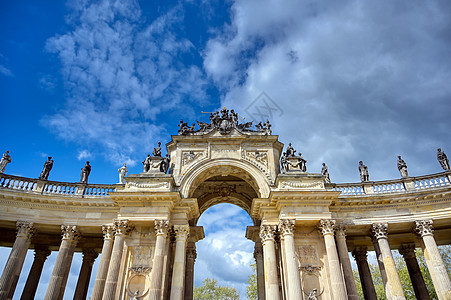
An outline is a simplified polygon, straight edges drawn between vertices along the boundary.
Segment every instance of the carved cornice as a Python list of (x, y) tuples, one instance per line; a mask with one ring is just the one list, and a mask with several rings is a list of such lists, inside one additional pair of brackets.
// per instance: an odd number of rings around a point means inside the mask
[(336, 221), (331, 219), (321, 219), (318, 228), (324, 236), (325, 235), (334, 235), (335, 225)]
[(281, 219), (278, 226), (279, 232), (281, 232), (283, 236), (290, 234), (293, 235), (293, 234), (295, 230), (295, 224), (296, 220), (294, 219)]
[(388, 236), (388, 224), (386, 223), (374, 223), (376, 224), (372, 224), (372, 232), (375, 238), (378, 239), (385, 238), (385, 240)]
[(102, 225), (102, 230), (104, 237), (104, 239), (112, 239), (114, 235), (114, 231), (115, 229), (113, 225)]
[(260, 227), (260, 231), (259, 236), (263, 243), (269, 240), (274, 240), (276, 231), (277, 231), (277, 226), (275, 225), (261, 225)]
[(61, 225), (62, 237), (63, 240), (70, 240), (76, 242), (81, 238), (81, 235), (79, 231), (77, 226), (73, 225)]
[(16, 224), (17, 236), (18, 237), (29, 239), (30, 239), (34, 236), (35, 232), (35, 228), (32, 223), (20, 221), (19, 220)]
[(161, 220), (155, 220), (155, 227), (154, 225), (155, 231), (157, 236), (167, 236), (169, 228), (169, 221)]
[(416, 233), (422, 237), (429, 235), (433, 236), (433, 225), (432, 227), (433, 222), (430, 218), (429, 220), (419, 220), (415, 221), (415, 229)]
[(174, 231), (176, 240), (185, 240), (188, 238), (190, 231), (189, 225), (174, 225)]
[(130, 224), (128, 220), (115, 220), (114, 222), (114, 226), (115, 234), (118, 235), (126, 235), (131, 231), (135, 228), (134, 227), (132, 224)]

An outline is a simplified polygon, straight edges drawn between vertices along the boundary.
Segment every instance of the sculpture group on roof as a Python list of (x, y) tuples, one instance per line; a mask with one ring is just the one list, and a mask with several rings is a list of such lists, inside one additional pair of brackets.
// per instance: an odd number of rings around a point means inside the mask
[(288, 148), (287, 146), (286, 152), (284, 152), (280, 160), (282, 173), (301, 171), (301, 172), (305, 172), (307, 171), (307, 167), (306, 166), (307, 161), (303, 158), (301, 153), (298, 154), (300, 155), (295, 155), (296, 151), (293, 147), (291, 143), (289, 143)]
[(265, 123), (260, 122), (255, 125), (256, 130), (251, 129), (253, 121), (248, 122), (244, 123), (240, 123), (240, 117), (233, 109), (229, 111), (229, 110), (224, 107), (221, 111), (211, 112), (209, 117), (210, 121), (210, 124), (206, 122), (202, 121), (196, 121), (199, 127), (197, 130), (194, 122), (190, 127), (185, 121), (181, 120), (178, 126), (179, 126), (178, 135), (198, 135), (205, 134), (215, 129), (216, 129), (222, 134), (227, 134), (231, 132), (234, 128), (243, 133), (255, 133), (263, 135), (272, 135), (271, 126), (268, 119)]
[(158, 142), (158, 146), (152, 151), (153, 157), (149, 154), (147, 156), (143, 162), (143, 173), (159, 173), (157, 172), (167, 173), (168, 170), (170, 165), (170, 158), (168, 154), (164, 157), (161, 156), (161, 142)]

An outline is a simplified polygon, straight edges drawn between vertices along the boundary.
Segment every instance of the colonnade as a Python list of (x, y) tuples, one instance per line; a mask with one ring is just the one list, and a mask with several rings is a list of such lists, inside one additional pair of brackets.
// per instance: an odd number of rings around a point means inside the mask
[[(304, 299), (295, 245), (295, 219), (281, 219), (278, 225), (261, 225), (259, 234), (260, 240), (256, 241), (254, 256), (256, 261), (259, 299)], [(175, 225), (171, 227), (167, 220), (155, 220), (156, 241), (149, 290), (149, 299), (161, 299), (167, 297), (172, 300), (192, 299), (194, 264), (196, 258), (195, 241), (189, 241), (190, 229), (189, 225)], [(319, 221), (318, 229), (323, 238), (327, 257), (332, 299), (358, 299), (357, 292), (346, 243), (346, 227), (331, 219)], [(115, 299), (119, 293), (118, 282), (126, 235), (134, 228), (127, 220), (116, 220), (113, 225), (102, 226), (104, 240), (99, 264), (91, 300), (104, 300)], [(451, 299), (451, 283), (433, 235), (432, 219), (415, 221), (414, 228), (420, 239), (426, 261), (437, 295), (439, 299)], [(62, 238), (58, 254), (44, 300), (59, 300), (63, 298), (74, 252), (81, 235), (77, 226), (69, 225), (61, 225)], [(17, 232), (14, 244), (0, 280), (0, 300), (12, 299), (23, 264), (35, 230), (33, 224), (19, 221), (16, 225)], [(388, 299), (406, 299), (404, 294), (388, 240), (388, 224), (376, 223), (371, 228), (373, 243)], [(414, 289), (416, 297), (420, 299), (430, 299), (429, 295), (414, 252), (415, 244), (402, 244), (399, 251), (405, 260)], [(44, 246), (35, 245), (35, 256), (21, 298), (22, 300), (34, 298), (44, 264), (51, 251)], [(359, 247), (351, 251), (357, 264), (365, 299), (377, 299), (376, 293), (367, 260), (367, 248)], [(98, 254), (91, 249), (84, 249), (83, 260), (73, 299), (86, 299), (88, 287), (94, 261)]]

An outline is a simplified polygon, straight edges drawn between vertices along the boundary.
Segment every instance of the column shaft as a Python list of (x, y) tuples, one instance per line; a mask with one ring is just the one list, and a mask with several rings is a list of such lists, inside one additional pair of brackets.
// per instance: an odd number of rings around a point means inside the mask
[(154, 256), (152, 270), (151, 274), (150, 291), (149, 299), (154, 300), (161, 300), (162, 289), (163, 271), (165, 254), (166, 244), (166, 239), (169, 225), (167, 221), (155, 220), (155, 228), (157, 236)]
[(87, 295), (89, 284), (91, 274), (94, 261), (97, 256), (97, 252), (90, 250), (86, 250), (88, 251), (83, 251), (83, 259), (81, 268), (74, 295), (74, 300), (85, 300)]
[(351, 264), (349, 257), (348, 249), (346, 243), (345, 234), (345, 230), (343, 226), (338, 226), (336, 233), (336, 239), (338, 252), (344, 276), (348, 298), (350, 300), (359, 300), (358, 296)]
[(437, 295), (440, 300), (444, 299), (448, 300), (451, 299), (451, 282), (437, 246), (437, 245), (433, 236), (432, 220), (423, 220), (419, 221), (416, 221), (416, 230), (418, 234), (422, 237), (424, 248), (424, 252), (425, 258)]
[(430, 298), (427, 288), (415, 255), (415, 245), (402, 245), (399, 251), (402, 255), (405, 261), (414, 290), (417, 299), (429, 300)]
[(381, 276), (384, 287), (385, 292), (388, 299), (391, 299), (391, 296), (386, 273), (385, 268), (383, 261), (382, 256), (377, 239), (373, 234), (372, 239), (372, 241), (374, 248)]
[(194, 242), (188, 242), (188, 244), (186, 254), (186, 262), (185, 283), (185, 293), (184, 300), (192, 300), (193, 298), (193, 294), (194, 274), (194, 270), (195, 260), (197, 256), (196, 250)]
[(277, 264), (275, 248), (275, 244), (274, 235), (277, 228), (276, 226), (262, 225), (260, 232), (260, 237), (262, 241), (263, 245), (264, 271), (265, 269), (265, 298), (267, 299), (276, 300), (280, 299), (279, 284), (278, 276), (277, 271)]
[(59, 300), (63, 298), (65, 289), (65, 285), (69, 273), (76, 244), (80, 237), (78, 230), (76, 226), (68, 226), (62, 225), (63, 238), (60, 246), (58, 254), (44, 299), (47, 300)]
[(16, 240), (15, 241), (4, 269), (3, 273), (0, 279), (0, 300), (7, 300), (9, 295), (13, 296), (17, 283), (27, 252), (29, 246), (31, 241), (32, 236), (34, 232), (34, 228), (31, 223), (21, 222), (17, 222), (16, 226), (17, 230)]
[(47, 258), (51, 253), (47, 248), (42, 249), (36, 248), (35, 251), (35, 257), (31, 268), (25, 285), (21, 296), (21, 300), (34, 300), (36, 292), (42, 272), (44, 264)]
[(359, 275), (365, 300), (377, 300), (377, 296), (372, 278), (369, 266), (367, 260), (367, 252), (366, 248), (362, 248), (358, 249), (354, 249), (352, 253), (356, 261), (358, 268)]
[(255, 244), (254, 256), (256, 263), (257, 283), (258, 299), (261, 300), (265, 300), (265, 274), (264, 270), (263, 251), (263, 247), (261, 242), (257, 241)]
[(94, 300), (101, 300), (103, 295), (105, 284), (112, 252), (113, 241), (112, 239), (114, 230), (113, 226), (109, 225), (103, 225), (102, 228), (104, 235), (104, 241), (100, 258), (98, 271), (97, 272), (91, 299)]
[(293, 233), (295, 229), (295, 220), (282, 219), (279, 224), (279, 230), (283, 236), (283, 245), (285, 254), (286, 262), (286, 268), (287, 270), (286, 275), (287, 299), (302, 299), (302, 295), (300, 281), (300, 277), (295, 247), (294, 237)]
[(176, 237), (175, 250), (175, 254), (173, 266), (173, 270), (170, 299), (173, 300), (182, 300), (184, 295), (184, 287), (185, 271), (186, 261), (185, 263), (186, 255), (186, 243), (189, 233), (189, 225), (174, 225), (174, 229)]
[(392, 254), (387, 238), (387, 234), (388, 224), (373, 224), (373, 232), (378, 242), (379, 247), (381, 252), (382, 258), (386, 272), (389, 291), (392, 300), (406, 300), (401, 283)]

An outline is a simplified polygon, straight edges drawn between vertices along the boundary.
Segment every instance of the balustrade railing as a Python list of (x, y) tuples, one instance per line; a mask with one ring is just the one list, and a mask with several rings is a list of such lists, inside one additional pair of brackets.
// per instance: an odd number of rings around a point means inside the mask
[(50, 181), (28, 178), (5, 174), (0, 174), (0, 188), (19, 190), (33, 193), (44, 194), (56, 194), (72, 196), (103, 197), (109, 196), (109, 193), (116, 191), (116, 185), (102, 184), (88, 184)]

